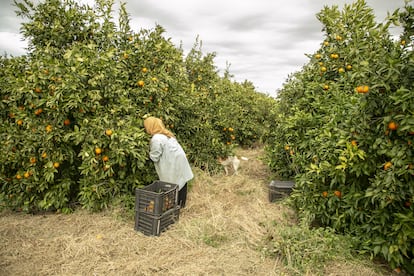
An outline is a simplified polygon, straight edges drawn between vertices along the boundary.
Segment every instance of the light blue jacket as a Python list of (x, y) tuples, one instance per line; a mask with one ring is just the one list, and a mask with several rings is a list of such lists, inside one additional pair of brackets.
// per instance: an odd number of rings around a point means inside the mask
[(175, 138), (169, 138), (163, 134), (154, 134), (151, 139), (150, 144), (150, 158), (154, 163), (158, 176), (160, 181), (176, 184), (178, 184), (180, 189), (190, 180), (194, 177), (193, 173), (190, 166), (185, 153), (181, 146)]

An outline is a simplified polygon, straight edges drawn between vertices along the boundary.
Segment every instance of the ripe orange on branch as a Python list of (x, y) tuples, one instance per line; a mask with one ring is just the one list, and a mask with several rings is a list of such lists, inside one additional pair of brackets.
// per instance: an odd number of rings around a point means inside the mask
[(385, 171), (386, 170), (387, 170), (392, 167), (392, 163), (388, 161), (388, 162), (385, 163), (383, 167)]
[(143, 80), (139, 80), (137, 83), (137, 84), (139, 87), (143, 87), (144, 85), (145, 84)]
[(391, 130), (397, 130), (398, 128), (398, 124), (396, 122), (392, 121), (391, 120), (388, 124), (388, 129)]

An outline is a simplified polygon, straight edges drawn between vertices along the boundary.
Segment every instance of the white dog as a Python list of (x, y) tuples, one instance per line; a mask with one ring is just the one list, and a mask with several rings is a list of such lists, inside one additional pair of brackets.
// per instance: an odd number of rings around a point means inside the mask
[[(225, 159), (219, 157), (218, 160), (221, 165), (222, 165), (225, 171), (225, 173), (226, 177), (229, 173), (229, 168), (232, 168), (233, 170), (233, 174), (236, 175), (238, 174), (238, 170), (240, 165), (240, 159), (236, 156), (230, 156)], [(247, 161), (248, 159), (249, 158), (243, 157), (241, 157), (241, 159)]]

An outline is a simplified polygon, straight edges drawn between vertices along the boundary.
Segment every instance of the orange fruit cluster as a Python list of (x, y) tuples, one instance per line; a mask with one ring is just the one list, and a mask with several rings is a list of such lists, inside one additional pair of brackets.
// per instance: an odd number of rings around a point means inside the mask
[(358, 86), (356, 89), (357, 93), (359, 93), (364, 94), (369, 92), (369, 86), (365, 85), (361, 85), (363, 86)]

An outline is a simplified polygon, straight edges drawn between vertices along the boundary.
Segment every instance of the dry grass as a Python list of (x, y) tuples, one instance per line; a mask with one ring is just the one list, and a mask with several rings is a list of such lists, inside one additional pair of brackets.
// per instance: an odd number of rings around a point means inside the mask
[[(209, 176), (200, 171), (195, 171), (196, 178), (188, 194), (187, 207), (180, 212), (180, 219), (159, 237), (147, 236), (135, 231), (133, 218), (121, 219), (112, 212), (93, 214), (80, 210), (70, 215), (56, 214), (31, 215), (2, 212), (0, 219), (0, 275), (195, 275), (289, 275), (279, 261), (265, 256), (257, 248), (266, 234), (266, 226), (272, 223), (289, 224), (294, 222), (294, 213), (282, 205), (268, 202), (269, 171), (258, 159), (263, 150), (239, 150), (239, 154), (248, 157), (249, 161), (242, 161), (239, 175), (226, 177), (222, 175)], [(379, 275), (364, 264), (347, 263), (341, 264), (336, 263), (325, 270), (324, 275)]]

